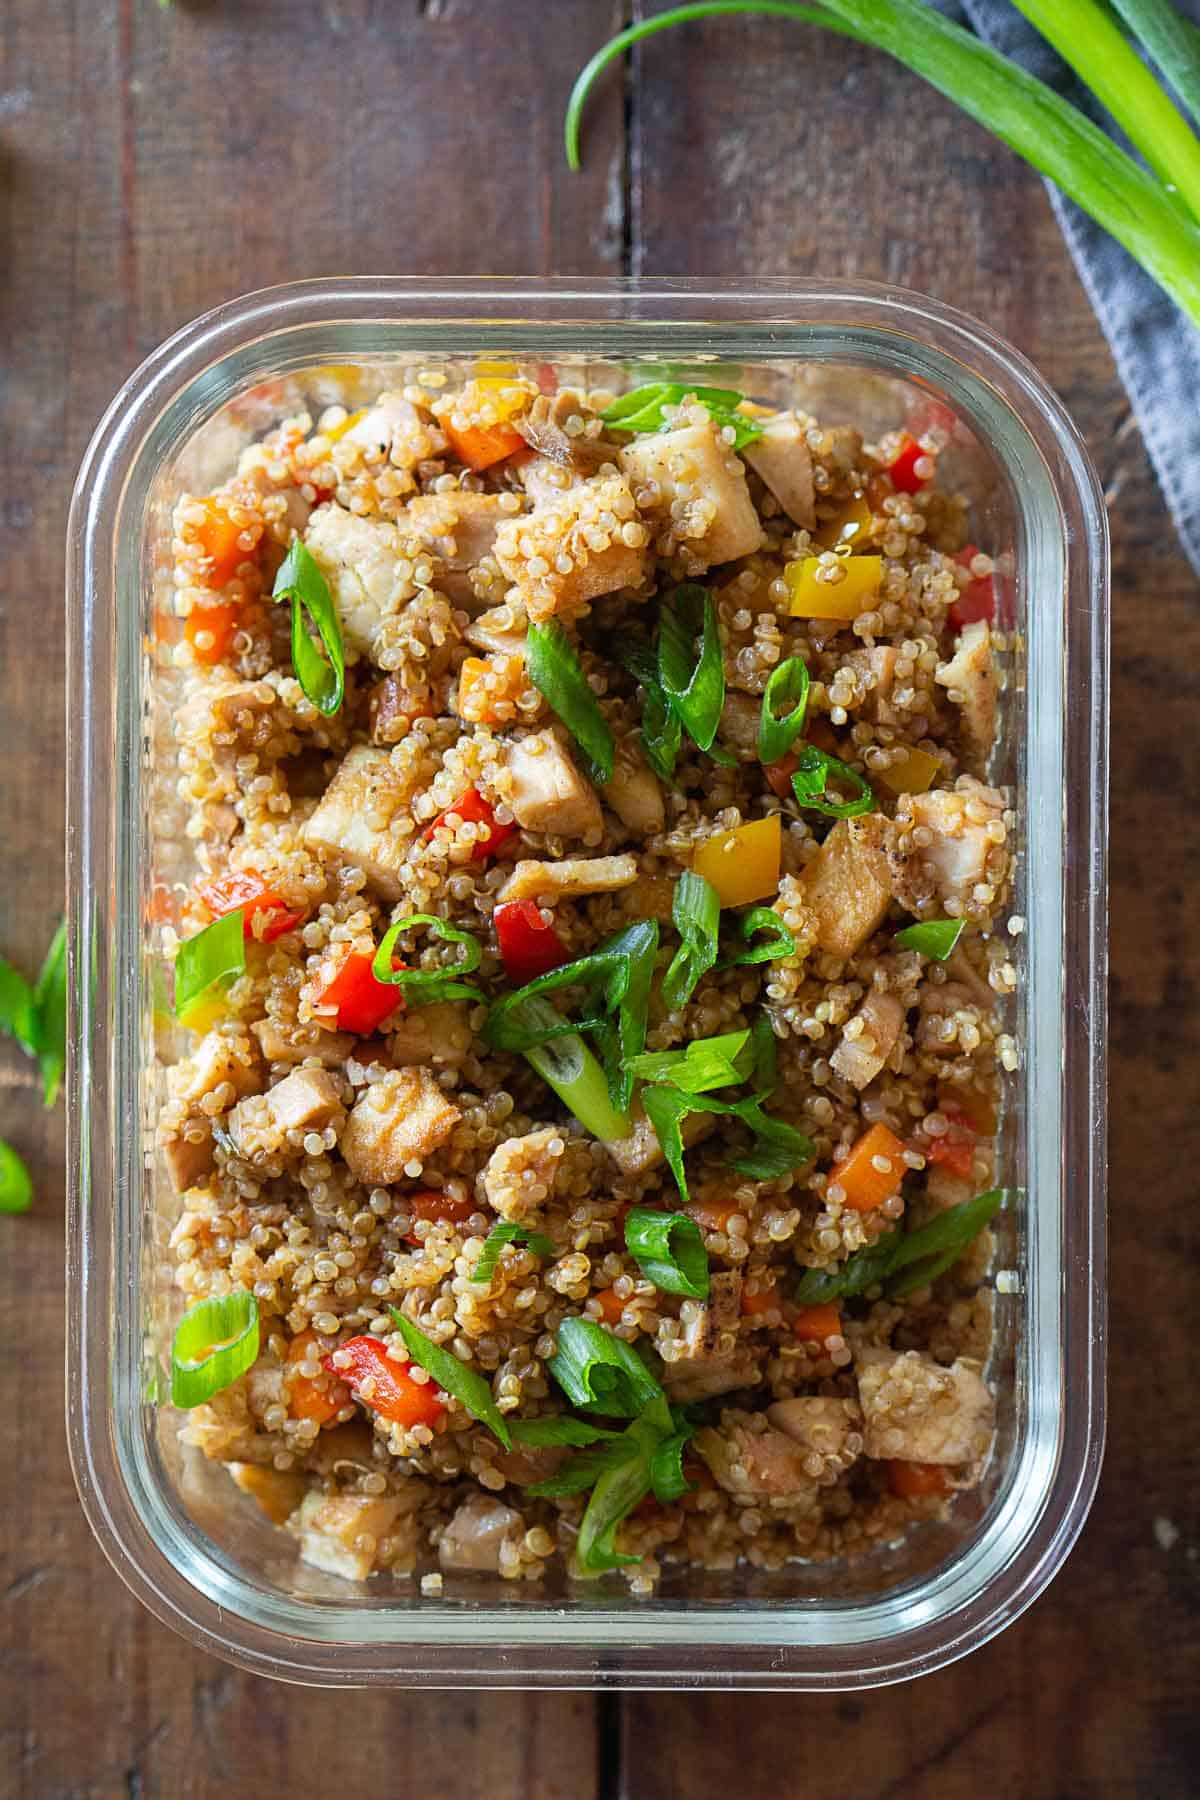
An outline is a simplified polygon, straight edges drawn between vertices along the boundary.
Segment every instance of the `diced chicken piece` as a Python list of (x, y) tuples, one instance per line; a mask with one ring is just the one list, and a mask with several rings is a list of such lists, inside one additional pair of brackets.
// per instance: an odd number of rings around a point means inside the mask
[(328, 583), (348, 649), (366, 657), (381, 626), (416, 594), (408, 545), (395, 525), (385, 520), (362, 518), (334, 503), (318, 507), (311, 516), (304, 542)]
[[(995, 901), (1003, 885), (1009, 862), (1003, 822), (1004, 796), (969, 776), (962, 776), (954, 789), (938, 789), (901, 796), (895, 816), (894, 847), (889, 855), (894, 893), (905, 907), (917, 914), (929, 912), (937, 901), (940, 913), (964, 914), (969, 902), (984, 904), (982, 889)], [(918, 832), (930, 839), (928, 843), (918, 841)]]
[(464, 630), (464, 637), (467, 642), (484, 651), (505, 655), (526, 657), (527, 642), (524, 630), (515, 624), (512, 610), (506, 606), (492, 608), (473, 619)]
[(983, 619), (965, 626), (958, 638), (954, 657), (937, 668), (934, 681), (947, 689), (949, 699), (959, 707), (963, 744), (982, 768), (994, 741), (996, 716), (997, 686), (992, 661), (990, 624)]
[(892, 896), (888, 876), (888, 862), (883, 845), (883, 821), (874, 814), (838, 821), (801, 877), (803, 895), (815, 917), (818, 948), (825, 952), (845, 959), (854, 954), (883, 922)]
[(213, 764), (230, 769), (238, 756), (249, 751), (274, 759), (299, 750), (298, 722), (281, 701), (273, 684), (264, 680), (214, 684), (207, 682), (181, 707), (176, 724), (180, 740), (203, 739), (209, 747)]
[(354, 1049), (357, 1041), (351, 1033), (324, 1030), (319, 1027), (295, 1025), (286, 1030), (277, 1020), (266, 1018), (253, 1023), (250, 1028), (259, 1040), (265, 1059), (271, 1063), (302, 1063), (314, 1057), (330, 1068), (341, 1067)]
[(376, 745), (389, 746), (397, 742), (407, 734), (416, 718), (433, 717), (441, 708), (435, 704), (428, 691), (420, 692), (410, 689), (400, 675), (391, 672), (371, 687), (368, 697), (368, 720), (372, 740)]
[(305, 1498), (288, 1527), (299, 1540), (301, 1560), (314, 1567), (349, 1580), (364, 1580), (374, 1568), (380, 1538), (405, 1536), (415, 1552), (415, 1522), (404, 1517), (405, 1505), (400, 1496), (327, 1495), (313, 1490)]
[[(302, 828), (302, 840), (312, 848), (363, 869), (369, 883), (385, 899), (396, 902), (404, 892), (399, 876), (412, 835), (408, 810), (409, 794), (385, 750), (359, 745), (349, 751), (321, 801)], [(401, 834), (392, 828), (400, 818), (410, 828)]]
[(538, 621), (565, 609), (574, 611), (602, 594), (640, 585), (646, 573), (648, 534), (638, 515), (628, 481), (622, 474), (601, 472), (564, 490), (554, 500), (545, 500), (522, 518), (502, 524), (496, 536), (495, 557), (503, 573), (515, 585), (530, 617)]
[(431, 420), (401, 394), (385, 392), (344, 434), (344, 441), (355, 444), (370, 456), (388, 461), (393, 467), (412, 470), (421, 462), (442, 455), (446, 441)]
[(229, 1033), (218, 1029), (205, 1034), (191, 1055), (183, 1059), (172, 1072), (170, 1083), (173, 1096), (189, 1103), (200, 1100), (225, 1084), (229, 1084), (237, 1097), (250, 1093), (258, 1087), (261, 1077), (261, 1062), (256, 1044), (243, 1032)]
[(697, 1401), (756, 1384), (759, 1378), (759, 1359), (752, 1347), (737, 1344), (736, 1330), (739, 1317), (742, 1280), (738, 1271), (722, 1271), (711, 1278), (708, 1301), (692, 1303), (681, 1335), (669, 1342), (673, 1360), (664, 1361), (662, 1382), (670, 1398), (679, 1403)]
[(720, 1486), (739, 1500), (762, 1503), (775, 1507), (812, 1509), (817, 1501), (818, 1486), (805, 1467), (808, 1454), (793, 1438), (767, 1424), (764, 1415), (730, 1411), (723, 1414), (720, 1429), (706, 1428), (698, 1432), (693, 1441), (697, 1453), (702, 1457)]
[(454, 573), (465, 573), (493, 551), (497, 530), (502, 523), (521, 511), (519, 501), (510, 495), (475, 493), (467, 489), (416, 497), (407, 504), (398, 522), (402, 532), (408, 532), (440, 559), (445, 569)]
[(703, 1360), (734, 1349), (732, 1336), (723, 1342), (723, 1334), (735, 1334), (740, 1314), (742, 1279), (738, 1270), (726, 1270), (711, 1276), (708, 1301), (694, 1303), (694, 1311), (680, 1338), (674, 1341), (681, 1347), (681, 1355), (688, 1360)]
[(815, 526), (815, 495), (811, 454), (808, 447), (806, 430), (793, 412), (785, 411), (762, 422), (762, 437), (744, 448), (742, 455), (796, 525), (812, 531)]
[(662, 790), (657, 777), (636, 748), (630, 742), (617, 745), (612, 779), (603, 789), (605, 801), (627, 829), (644, 838), (663, 831), (665, 812)]
[(582, 775), (552, 729), (531, 734), (508, 748), (507, 765), (512, 784), (509, 802), (518, 824), (525, 829), (560, 837), (581, 837), (602, 832), (603, 824), (600, 802), (588, 781)]
[[(638, 1108), (633, 1112), (633, 1131), (625, 1138), (606, 1141), (606, 1148), (623, 1175), (633, 1177), (639, 1176), (661, 1165), (665, 1159), (655, 1131), (648, 1118)], [(689, 1148), (706, 1136), (714, 1129), (713, 1115), (698, 1112), (686, 1115), (681, 1125), (681, 1135), (685, 1148)]]
[(470, 1051), (472, 1035), (465, 1002), (432, 1002), (411, 1011), (397, 1012), (386, 1028), (390, 1058), (400, 1066), (460, 1067)]
[(266, 1092), (266, 1101), (273, 1123), (282, 1133), (301, 1128), (318, 1132), (343, 1114), (337, 1085), (330, 1074), (324, 1069), (300, 1068)]
[(854, 669), (865, 692), (863, 699), (855, 704), (854, 710), (865, 718), (884, 725), (895, 725), (900, 722), (901, 716), (891, 702), (895, 681), (895, 668), (899, 653), (893, 646), (878, 645), (871, 648), (852, 652), (844, 659)]
[(534, 506), (556, 504), (568, 489), (576, 485), (581, 478), (578, 471), (564, 463), (545, 455), (533, 455), (521, 464), (520, 479), (525, 492)]
[(520, 1487), (526, 1487), (550, 1478), (568, 1455), (567, 1447), (554, 1445), (534, 1446), (516, 1443), (513, 1449), (497, 1456), (493, 1465), (509, 1484)]
[(856, 1400), (829, 1396), (801, 1396), (771, 1404), (765, 1414), (771, 1424), (824, 1464), (827, 1472), (839, 1473), (857, 1459), (863, 1449), (863, 1421), (861, 1409)]
[(855, 1367), (865, 1423), (864, 1449), (869, 1458), (943, 1464), (979, 1464), (987, 1455), (993, 1438), (995, 1409), (993, 1398), (981, 1378), (980, 1365), (972, 1359), (959, 1358), (947, 1369), (914, 1349), (906, 1352), (870, 1347), (859, 1351)]
[(355, 1177), (366, 1186), (385, 1186), (405, 1179), (407, 1164), (427, 1158), (448, 1138), (461, 1116), (428, 1069), (406, 1069), (390, 1072), (363, 1092), (354, 1105), (341, 1140), (340, 1151)]
[(624, 854), (604, 857), (568, 859), (552, 863), (535, 860), (519, 861), (497, 897), (502, 901), (543, 896), (549, 905), (558, 900), (601, 892), (614, 891), (630, 886), (637, 878), (637, 861), (633, 855)]
[(281, 1526), (301, 1504), (308, 1490), (307, 1479), (302, 1473), (243, 1463), (233, 1462), (228, 1465), (231, 1476), (238, 1487), (252, 1496), (268, 1519)]
[(554, 1193), (557, 1179), (563, 1171), (568, 1141), (557, 1126), (539, 1128), (522, 1136), (505, 1140), (493, 1150), (482, 1172), (482, 1185), (488, 1204), (504, 1219), (520, 1222), (543, 1207)]
[(757, 1387), (761, 1380), (761, 1366), (758, 1354), (751, 1346), (741, 1346), (731, 1356), (696, 1362), (667, 1365), (663, 1372), (663, 1385), (671, 1400), (680, 1404), (702, 1402), (734, 1391)]
[(438, 1544), (438, 1561), (445, 1572), (500, 1573), (502, 1546), (515, 1540), (524, 1532), (524, 1521), (517, 1511), (488, 1494), (476, 1494), (460, 1505), (446, 1525)]
[[(687, 553), (693, 572), (697, 572), (751, 554), (763, 545), (762, 527), (750, 496), (741, 460), (720, 436), (713, 422), (640, 436), (620, 453), (621, 464), (632, 484), (643, 513), (668, 529), (672, 540)], [(679, 513), (672, 511), (676, 501), (682, 503)]]
[(847, 1024), (840, 1041), (830, 1058), (831, 1066), (839, 1076), (861, 1090), (880, 1073), (897, 1042), (905, 1023), (906, 1009), (904, 1002), (893, 993), (873, 988)]
[(171, 1183), (177, 1194), (182, 1194), (201, 1183), (213, 1171), (215, 1145), (210, 1121), (196, 1119), (187, 1121), (183, 1134), (166, 1140), (162, 1145), (163, 1156)]

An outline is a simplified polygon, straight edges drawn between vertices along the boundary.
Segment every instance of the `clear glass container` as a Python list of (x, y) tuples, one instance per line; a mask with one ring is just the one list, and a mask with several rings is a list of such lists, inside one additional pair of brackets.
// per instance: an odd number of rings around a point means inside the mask
[[(896, 1681), (937, 1667), (983, 1643), (1031, 1603), (1059, 1568), (1081, 1527), (1096, 1485), (1103, 1438), (1105, 1045), (1104, 962), (1107, 550), (1102, 495), (1078, 435), (1035, 370), (983, 326), (935, 302), (891, 289), (810, 281), (755, 284), (362, 280), (324, 280), (256, 294), (210, 313), (167, 341), (124, 386), (98, 428), (79, 476), (69, 528), (69, 833), (71, 992), (68, 1426), (75, 1472), (86, 1514), (116, 1569), (153, 1612), (205, 1648), (260, 1673), (317, 1684), (846, 1688)], [(154, 583), (165, 579), (170, 507), (179, 488), (226, 475), (241, 444), (353, 364), (378, 388), (397, 363), (439, 364), (483, 355), (582, 364), (610, 358), (632, 372), (663, 362), (763, 394), (789, 392), (822, 418), (879, 430), (934, 419), (953, 427), (942, 474), (972, 496), (972, 537), (997, 556), (1016, 634), (994, 776), (1019, 794), (1020, 991), (1012, 1022), (1023, 1052), (1002, 1122), (999, 1179), (1021, 1196), (1003, 1222), (996, 1264), (1013, 1272), (998, 1295), (991, 1375), (1000, 1397), (998, 1444), (983, 1486), (959, 1496), (949, 1517), (857, 1562), (717, 1573), (670, 1569), (650, 1600), (615, 1583), (543, 1586), (467, 1577), (426, 1598), (416, 1582), (343, 1583), (296, 1562), (295, 1547), (216, 1466), (180, 1452), (177, 1416), (153, 1403), (169, 1281), (162, 1250), (168, 1201), (153, 1159), (153, 965), (147, 921), (154, 862), (154, 708), (147, 651)]]

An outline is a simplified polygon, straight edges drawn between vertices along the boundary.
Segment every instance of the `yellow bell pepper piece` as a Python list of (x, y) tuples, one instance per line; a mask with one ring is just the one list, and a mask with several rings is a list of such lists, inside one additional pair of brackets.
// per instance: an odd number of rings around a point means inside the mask
[(505, 385), (518, 373), (516, 364), (509, 361), (490, 359), (481, 359), (473, 365), (473, 373), (476, 378), (488, 385), (498, 386)]
[(805, 557), (785, 565), (784, 577), (791, 594), (789, 609), (790, 616), (852, 621), (869, 608), (869, 602), (881, 586), (883, 577), (883, 561), (881, 556), (852, 556), (839, 561), (840, 578), (833, 583), (824, 578), (825, 565), (816, 557)]
[(365, 417), (368, 409), (363, 408), (349, 414), (344, 421), (326, 430), (323, 434), (331, 443), (337, 441)]
[(212, 990), (201, 993), (179, 1017), (178, 1022), (187, 1029), (203, 1036), (225, 1017), (228, 1011), (228, 997), (223, 987), (217, 986)]
[(864, 539), (871, 526), (873, 515), (864, 496), (858, 495), (839, 513), (820, 527), (813, 535), (813, 541), (823, 549), (832, 550), (843, 544), (853, 544)]
[(693, 858), (693, 871), (711, 883), (724, 907), (734, 907), (775, 896), (779, 887), (781, 848), (781, 820), (777, 813), (730, 830), (715, 833), (702, 843)]
[(921, 793), (927, 791), (943, 766), (934, 755), (916, 748), (911, 748), (905, 759), (878, 773), (878, 780), (896, 794)]

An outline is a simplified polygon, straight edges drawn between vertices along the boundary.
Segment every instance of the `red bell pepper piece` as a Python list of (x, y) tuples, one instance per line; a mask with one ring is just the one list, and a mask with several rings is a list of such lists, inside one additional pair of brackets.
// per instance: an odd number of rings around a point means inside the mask
[(976, 1134), (971, 1121), (964, 1110), (952, 1102), (943, 1102), (940, 1108), (951, 1126), (949, 1132), (939, 1135), (920, 1147), (928, 1162), (948, 1167), (953, 1174), (965, 1179), (971, 1176), (973, 1150)]
[[(351, 1358), (347, 1366), (337, 1366), (331, 1356), (324, 1360), (327, 1371), (348, 1384), (356, 1399), (378, 1414), (403, 1426), (432, 1425), (446, 1409), (438, 1399), (435, 1381), (417, 1383), (409, 1374), (410, 1363), (398, 1361), (390, 1355), (382, 1340), (366, 1335), (353, 1338), (340, 1346), (335, 1354)], [(362, 1384), (370, 1380), (370, 1392), (361, 1393)]]
[(437, 817), (424, 833), (425, 841), (431, 841), (438, 829), (453, 817), (463, 822), (487, 826), (489, 835), (476, 839), (472, 860), (486, 859), (494, 855), (517, 830), (515, 823), (502, 824), (496, 821), (492, 807), (476, 789), (472, 788)]
[[(343, 956), (334, 974), (318, 991), (316, 997), (317, 1011), (328, 1016), (321, 1022), (327, 1022), (339, 1029), (367, 1036), (375, 1031), (391, 1013), (404, 1004), (403, 995), (398, 987), (377, 980), (372, 971), (374, 952), (347, 951)], [(395, 958), (393, 968), (404, 967)]]
[[(948, 610), (947, 620), (952, 629), (960, 632), (967, 624), (981, 620), (993, 622), (996, 612), (996, 595), (993, 575), (974, 578)], [(969, 571), (972, 560), (980, 553), (977, 546), (970, 544), (955, 554), (955, 560)]]
[(928, 478), (917, 475), (916, 463), (929, 455), (909, 432), (903, 432), (901, 436), (900, 446), (896, 454), (887, 466), (893, 485), (897, 491), (913, 494), (927, 484)]
[(790, 751), (773, 763), (765, 766), (765, 773), (768, 784), (781, 799), (789, 799), (793, 796), (792, 777), (798, 767), (799, 755), (797, 751)]
[(501, 955), (506, 973), (515, 984), (520, 986), (560, 966), (569, 959), (569, 953), (553, 928), (544, 922), (539, 907), (532, 900), (518, 900), (496, 906), (494, 920)]
[[(245, 938), (270, 942), (293, 929), (307, 916), (305, 910), (290, 910), (282, 898), (270, 888), (263, 877), (254, 870), (231, 870), (209, 881), (197, 885), (197, 893), (214, 917), (220, 918), (240, 909), (243, 913)], [(271, 915), (256, 932), (252, 922), (259, 912)]]

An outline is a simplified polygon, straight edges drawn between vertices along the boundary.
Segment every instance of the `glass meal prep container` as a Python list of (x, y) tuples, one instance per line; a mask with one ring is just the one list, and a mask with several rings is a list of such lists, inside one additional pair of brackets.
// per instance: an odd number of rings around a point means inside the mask
[[(1097, 481), (1076, 432), (1034, 369), (982, 326), (935, 302), (887, 288), (808, 281), (762, 284), (375, 280), (323, 280), (255, 294), (209, 313), (167, 342), (128, 380), (99, 426), (79, 476), (69, 528), (69, 859), (72, 987), (68, 1252), (70, 1448), (84, 1509), (112, 1564), (153, 1613), (207, 1649), (264, 1675), (329, 1685), (849, 1688), (899, 1680), (940, 1666), (986, 1641), (1042, 1592), (1078, 1536), (1097, 1482), (1103, 1435), (1104, 902), (1107, 609), (1107, 530)], [(934, 415), (950, 431), (941, 480), (971, 497), (971, 537), (994, 555), (1015, 628), (991, 777), (1016, 791), (1019, 988), (1007, 1024), (1022, 1048), (1002, 1112), (997, 1178), (1017, 1199), (997, 1220), (995, 1335), (988, 1375), (998, 1397), (997, 1442), (981, 1486), (956, 1496), (948, 1515), (857, 1561), (713, 1572), (667, 1566), (653, 1598), (633, 1596), (622, 1581), (514, 1583), (490, 1577), (453, 1577), (435, 1598), (415, 1578), (349, 1583), (311, 1569), (220, 1466), (178, 1444), (179, 1415), (156, 1401), (173, 1318), (165, 1240), (174, 1199), (153, 1154), (155, 968), (149, 910), (155, 851), (150, 639), (153, 590), (167, 578), (173, 499), (230, 473), (240, 447), (308, 399), (318, 412), (340, 367), (358, 365), (377, 389), (400, 366), (456, 366), (479, 357), (611, 366), (621, 386), (662, 372), (795, 401), (827, 422), (851, 422), (870, 436)]]

